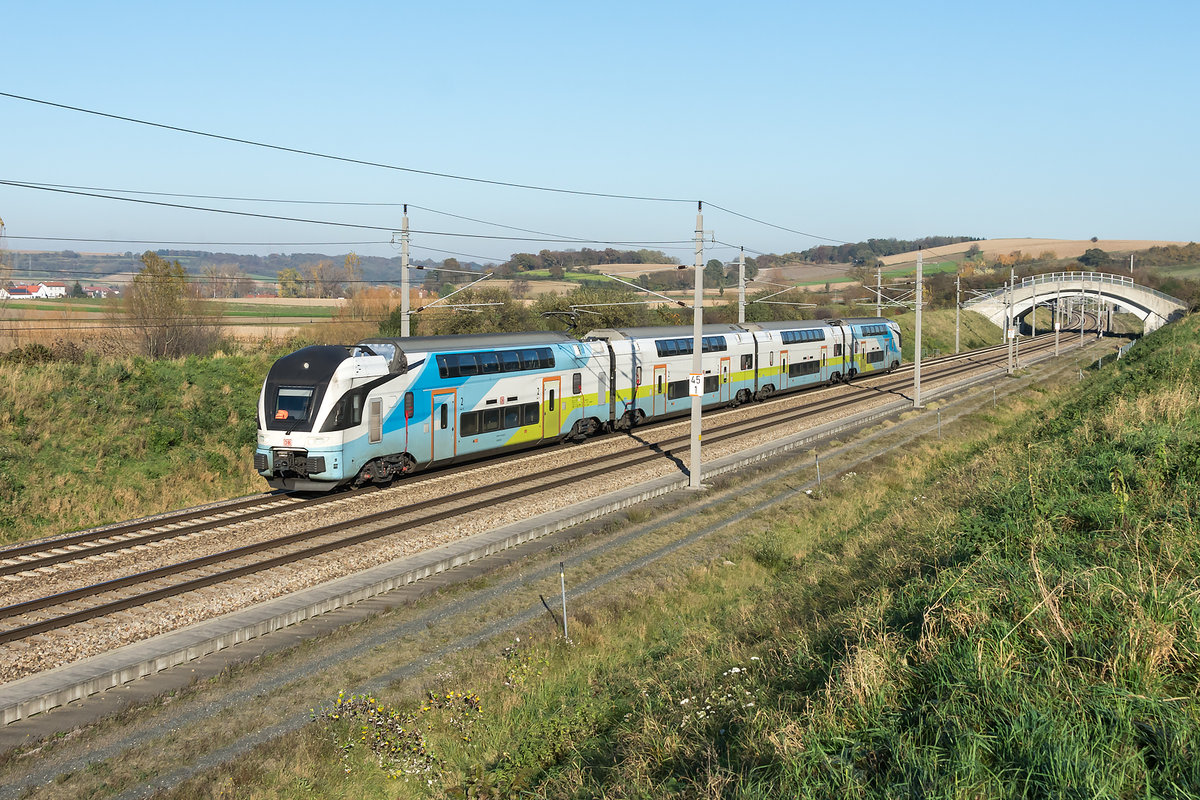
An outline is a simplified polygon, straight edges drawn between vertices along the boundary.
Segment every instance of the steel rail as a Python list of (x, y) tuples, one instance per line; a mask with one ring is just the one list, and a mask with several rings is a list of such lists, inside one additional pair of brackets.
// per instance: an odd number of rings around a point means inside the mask
[[(495, 505), (495, 498), (488, 498), (420, 517), (194, 579), (0, 632), (0, 644), (24, 638), (240, 577), (394, 534)], [(293, 534), (190, 560), (0, 608), (1, 620), (216, 564), (363, 526), (402, 513), (412, 513), (481, 493), (481, 489), (471, 489), (444, 496), (401, 509), (390, 509), (345, 522)], [(604, 465), (583, 474), (563, 476), (560, 468), (501, 481), (482, 490), (490, 493), (523, 483), (539, 481), (543, 475), (558, 475), (555, 479), (538, 485), (538, 491), (547, 491), (592, 477), (670, 456), (675, 452), (662, 448), (690, 439), (687, 434), (636, 448), (642, 454), (629, 459), (630, 451), (600, 456), (575, 464), (576, 468), (596, 464)], [(847, 397), (844, 393), (783, 416), (732, 425), (733, 430), (710, 436), (710, 441), (720, 441), (775, 427), (846, 405)], [(931, 379), (949, 377), (988, 364), (971, 362), (931, 375)], [(887, 389), (876, 386), (859, 386), (856, 395), (867, 397)], [(948, 367), (947, 361), (962, 361), (961, 356), (941, 359), (942, 365)], [(644, 455), (646, 446), (656, 448), (656, 452)], [(903, 386), (907, 381), (889, 381)], [(1048, 343), (1036, 350), (1050, 349)]]

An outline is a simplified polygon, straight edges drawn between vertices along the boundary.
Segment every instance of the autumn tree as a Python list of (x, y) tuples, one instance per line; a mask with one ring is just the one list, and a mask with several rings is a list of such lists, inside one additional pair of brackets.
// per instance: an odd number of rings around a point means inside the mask
[(293, 268), (286, 268), (277, 273), (278, 292), (280, 297), (296, 298), (304, 296), (304, 288), (303, 279), (299, 272)]
[(207, 320), (206, 304), (199, 296), (195, 285), (191, 283), (179, 261), (169, 262), (148, 250), (140, 257), (144, 266), (126, 289), (120, 308), (121, 315), (144, 354), (156, 358), (169, 358), (209, 352), (217, 340), (217, 328)]
[(305, 264), (301, 270), (312, 289), (311, 295), (318, 298), (335, 297), (341, 296), (344, 292), (343, 284), (346, 278), (345, 266), (338, 266), (328, 260), (323, 260), (314, 264)]
[(345, 256), (343, 268), (346, 284), (347, 282), (346, 295), (351, 296), (358, 291), (358, 284), (361, 274), (361, 259), (356, 253), (351, 252)]

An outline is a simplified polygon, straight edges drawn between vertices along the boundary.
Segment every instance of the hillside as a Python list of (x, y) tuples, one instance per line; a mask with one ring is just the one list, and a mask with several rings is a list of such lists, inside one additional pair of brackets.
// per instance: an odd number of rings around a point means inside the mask
[[(1083, 239), (1079, 240), (1036, 238), (1001, 238), (941, 246), (924, 251), (926, 261), (954, 258), (963, 255), (972, 244), (979, 247), (985, 259), (992, 260), (1001, 255), (1006, 255), (1016, 251), (1035, 256), (1051, 251), (1059, 259), (1077, 258), (1089, 249), (1098, 248), (1110, 254), (1128, 253), (1157, 246), (1182, 245), (1187, 243), (1155, 240), (1099, 240)], [(887, 266), (899, 266), (916, 263), (917, 253), (911, 252), (884, 257), (880, 260)]]

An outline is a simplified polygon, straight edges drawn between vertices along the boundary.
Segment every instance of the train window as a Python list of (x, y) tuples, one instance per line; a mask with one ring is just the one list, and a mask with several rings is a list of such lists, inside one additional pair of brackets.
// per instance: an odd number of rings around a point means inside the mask
[(378, 398), (369, 400), (368, 441), (373, 444), (381, 442), (382, 438), (381, 411), (382, 400)]
[(484, 351), (473, 353), (455, 353), (436, 356), (440, 376), (445, 379), (481, 375), (491, 375), (499, 373), (553, 368), (555, 364), (553, 351), (549, 348), (533, 348), (520, 351)]
[(642, 382), (642, 367), (637, 365), (635, 372), (635, 385), (640, 386)]
[(525, 425), (536, 425), (539, 421), (539, 407), (537, 403), (528, 403), (522, 405), (523, 421)]
[(275, 420), (288, 420), (294, 422), (303, 422), (308, 419), (310, 412), (310, 406), (315, 389), (309, 387), (280, 387), (277, 396), (276, 411), (274, 416)]
[(881, 350), (868, 353), (865, 360), (869, 363), (878, 363), (884, 361), (884, 352)]
[(500, 427), (500, 418), (499, 409), (485, 409), (483, 412), (483, 419), (482, 430), (485, 432), (498, 430)]
[(555, 389), (550, 389), (548, 396), (548, 411), (555, 411)]
[(672, 356), (677, 355), (679, 351), (677, 343), (673, 340), (667, 340), (662, 342), (664, 352), (660, 353), (660, 355)]
[(448, 406), (446, 403), (442, 403), (440, 407), (440, 428), (444, 430), (448, 428)]
[(667, 383), (667, 399), (672, 400), (683, 398), (689, 396), (689, 383), (686, 379), (681, 381), (675, 381)]
[(774, 353), (773, 351), (769, 353), (769, 366), (773, 367), (774, 365)]
[(521, 426), (521, 410), (519, 406), (511, 406), (504, 409), (503, 428), (508, 429), (517, 428)]
[(499, 356), (493, 352), (482, 352), (478, 354), (478, 359), (482, 374), (495, 374), (500, 372)]
[(820, 371), (820, 361), (813, 360), (789, 365), (789, 377), (795, 377), (816, 374)]
[(703, 389), (704, 393), (710, 393), (718, 391), (719, 387), (719, 377), (714, 375), (715, 376), (705, 376), (703, 382)]
[(460, 424), (459, 435), (463, 437), (467, 437), (475, 435), (479, 432), (479, 412), (466, 412), (460, 415)]
[(745, 370), (749, 370), (753, 369), (753, 354), (742, 354), (740, 364), (740, 369)]
[(833, 357), (839, 357), (842, 355), (843, 347), (842, 343), (835, 343), (834, 346)]
[(580, 394), (582, 390), (582, 374), (577, 372), (572, 375), (572, 392), (576, 395)]
[(727, 351), (727, 344), (724, 336), (714, 336), (712, 337), (704, 337), (703, 344), (703, 350), (712, 352)]
[(411, 391), (404, 394), (404, 413), (405, 419), (411, 419), (414, 414), (414, 395)]
[(663, 394), (664, 385), (664, 376), (660, 375), (657, 378), (657, 386), (656, 393), (660, 395)]

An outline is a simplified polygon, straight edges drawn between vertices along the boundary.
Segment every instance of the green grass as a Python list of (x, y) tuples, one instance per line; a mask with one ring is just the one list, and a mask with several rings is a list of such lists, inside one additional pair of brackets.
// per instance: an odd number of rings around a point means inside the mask
[(724, 566), (702, 565), (683, 577), (615, 588), (574, 612), (572, 645), (530, 632), (500, 654), (465, 654), (456, 671), (480, 709), (465, 720), (458, 704), (435, 709), (421, 698), (390, 696), (377, 702), (418, 726), (430, 771), (418, 771), (364, 743), (373, 735), (360, 720), (322, 718), (274, 754), (305, 752), (252, 778), (247, 797), (297, 797), (300, 783), (323, 796), (580, 797), (1192, 797), (1200, 793), (1200, 537), (1200, 318), (1192, 317), (1144, 339), (1126, 358), (1066, 390), (1029, 390), (964, 423), (959, 441), (919, 445), (868, 472), (828, 482), (820, 500), (792, 503), (750, 526)]
[[(566, 270), (562, 279), (568, 281), (601, 280), (607, 280), (607, 278), (599, 272), (582, 272), (571, 270)], [(549, 269), (538, 269), (520, 272), (510, 276), (511, 280), (529, 279), (540, 280), (546, 280), (551, 279)]]
[[(943, 261), (924, 263), (922, 269), (923, 275), (927, 275), (950, 272), (955, 272), (959, 267), (959, 262), (953, 261)], [(884, 278), (915, 277), (916, 271), (915, 262), (910, 266), (888, 270), (884, 270), (882, 274)]]
[(225, 303), (218, 300), (212, 302), (220, 308), (219, 314), (227, 318), (251, 317), (258, 318), (314, 318), (329, 319), (334, 317), (339, 309), (335, 306), (322, 306), (259, 304)]
[(1179, 265), (1153, 267), (1155, 271), (1164, 275), (1191, 280), (1200, 280), (1200, 264), (1181, 264)]
[(44, 536), (266, 489), (252, 468), (257, 394), (275, 353), (257, 353), (159, 361), (137, 358), (110, 360), (89, 355), (72, 362), (26, 363), (7, 361), (0, 370), (0, 543)]
[[(925, 356), (954, 354), (955, 334), (955, 309), (939, 309), (922, 311), (922, 348)], [(964, 351), (1001, 343), (1001, 329), (976, 312), (962, 311), (959, 321), (959, 335), (960, 349)], [(915, 340), (915, 310), (894, 317), (901, 329), (902, 353), (905, 363), (911, 362), (914, 356)]]

